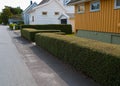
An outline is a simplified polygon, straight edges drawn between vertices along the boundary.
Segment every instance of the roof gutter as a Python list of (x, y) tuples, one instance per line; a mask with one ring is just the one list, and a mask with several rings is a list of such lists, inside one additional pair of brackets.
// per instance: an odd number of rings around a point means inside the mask
[(93, 0), (80, 0), (78, 1), (72, 2), (67, 5), (73, 5), (86, 2), (91, 1)]

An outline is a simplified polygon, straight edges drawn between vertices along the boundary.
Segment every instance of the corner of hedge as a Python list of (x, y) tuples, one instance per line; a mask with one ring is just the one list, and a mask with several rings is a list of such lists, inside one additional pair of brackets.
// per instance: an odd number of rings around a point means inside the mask
[(35, 40), (35, 34), (40, 32), (41, 31), (31, 28), (23, 28), (25, 29), (21, 29), (21, 36), (30, 41), (34, 42)]
[(101, 84), (101, 86), (120, 86), (120, 46), (114, 45), (109, 44), (96, 41), (83, 39), (81, 38), (70, 36), (65, 36), (53, 34), (47, 34), (45, 33), (39, 34), (40, 33), (36, 34), (35, 39), (37, 45), (47, 50), (54, 55), (65, 62), (68, 63), (73, 66), (76, 70), (81, 71), (90, 77), (97, 82)]

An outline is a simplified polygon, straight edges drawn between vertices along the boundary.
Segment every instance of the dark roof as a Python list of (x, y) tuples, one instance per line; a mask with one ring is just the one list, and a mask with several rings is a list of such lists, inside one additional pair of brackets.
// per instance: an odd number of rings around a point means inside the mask
[(41, 5), (46, 3), (50, 1), (51, 0), (43, 0), (37, 5)]

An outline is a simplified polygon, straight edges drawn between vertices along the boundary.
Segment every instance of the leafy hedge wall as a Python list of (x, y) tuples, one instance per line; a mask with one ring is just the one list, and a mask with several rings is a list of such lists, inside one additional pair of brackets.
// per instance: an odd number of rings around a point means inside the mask
[(38, 33), (47, 33), (52, 32), (50, 33), (56, 32), (60, 32), (60, 30), (39, 30), (31, 28), (23, 28), (25, 29), (21, 29), (21, 36), (29, 40), (30, 41), (34, 42), (35, 40), (35, 34)]
[(35, 29), (29, 28), (30, 29), (24, 28), (26, 29), (21, 29), (21, 36), (25, 38), (30, 41), (35, 41), (34, 38), (36, 33), (40, 32), (39, 31)]
[(71, 25), (67, 25), (55, 24), (50, 24), (48, 25), (23, 25), (22, 28), (34, 28), (40, 30), (61, 30), (61, 32), (65, 32), (67, 34), (71, 34), (72, 32), (72, 26)]
[(120, 46), (114, 45), (109, 44), (96, 41), (90, 40), (88, 40), (72, 36), (65, 36), (53, 34), (44, 34), (46, 33), (41, 34), (37, 33), (35, 38), (36, 40), (36, 44), (44, 48), (60, 59), (67, 63), (68, 63), (73, 66), (76, 70), (81, 71), (85, 74), (92, 78), (93, 79), (97, 82), (101, 84), (101, 86), (120, 86)]

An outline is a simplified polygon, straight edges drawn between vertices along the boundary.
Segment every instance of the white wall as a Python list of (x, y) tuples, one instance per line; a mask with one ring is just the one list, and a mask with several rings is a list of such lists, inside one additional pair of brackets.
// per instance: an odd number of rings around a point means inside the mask
[[(65, 12), (65, 10), (54, 0), (51, 2), (51, 3), (45, 6), (39, 8), (34, 11), (36, 12), (31, 13), (30, 16), (30, 24), (59, 24), (59, 22), (58, 18), (61, 14)], [(47, 15), (42, 15), (42, 12), (47, 12)], [(53, 13), (58, 12), (59, 12), (59, 15), (56, 15)], [(33, 15), (35, 19), (34, 18), (34, 22), (32, 22), (32, 17)]]

